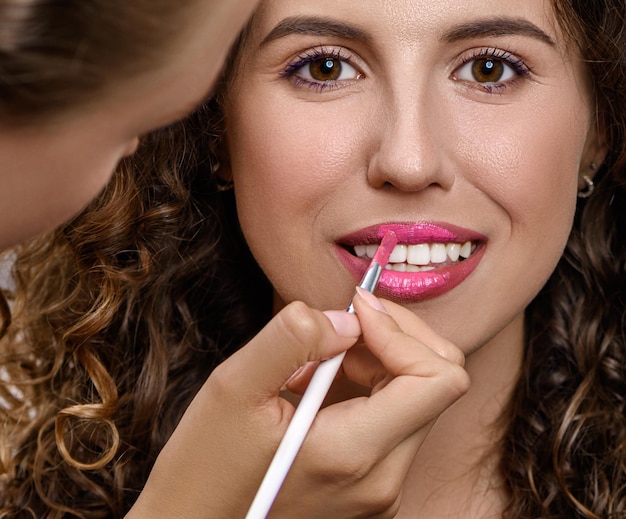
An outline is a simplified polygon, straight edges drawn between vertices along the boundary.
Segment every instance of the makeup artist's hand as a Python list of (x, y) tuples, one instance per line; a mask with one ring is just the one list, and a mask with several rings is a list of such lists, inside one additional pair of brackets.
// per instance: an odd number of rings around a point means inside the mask
[[(469, 389), (469, 377), (462, 367), (464, 357), (456, 347), (438, 335), (409, 310), (386, 301), (384, 308), (378, 299), (366, 292), (354, 299), (355, 310), (360, 320), (365, 346), (357, 345), (348, 352), (343, 364), (345, 377), (372, 390), (370, 397), (353, 397), (327, 406), (319, 412), (270, 514), (270, 518), (280, 519), (291, 518), (393, 518), (398, 510), (403, 482), (416, 454), (438, 416)], [(302, 380), (296, 380), (290, 387), (302, 385)]]
[(331, 357), (347, 349), (355, 343), (361, 332), (358, 318), (344, 311), (319, 312), (301, 303), (292, 303), (284, 308), (253, 340), (214, 370), (184, 415), (179, 425), (158, 457), (147, 484), (127, 518), (178, 518), (232, 519), (244, 517), (294, 412), (294, 406), (279, 396), (286, 382), (297, 369), (308, 362)]

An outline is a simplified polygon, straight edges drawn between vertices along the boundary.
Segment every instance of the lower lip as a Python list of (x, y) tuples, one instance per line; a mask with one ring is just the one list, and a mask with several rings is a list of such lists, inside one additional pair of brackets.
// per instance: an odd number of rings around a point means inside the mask
[[(480, 244), (470, 257), (453, 265), (439, 268), (425, 272), (400, 272), (384, 269), (380, 277), (377, 289), (377, 294), (383, 297), (397, 302), (406, 303), (416, 302), (436, 297), (446, 293), (462, 283), (476, 268), (481, 260), (486, 248), (484, 244)], [(336, 252), (340, 260), (357, 281), (361, 279), (368, 267), (371, 260), (356, 257), (340, 246), (336, 246)]]

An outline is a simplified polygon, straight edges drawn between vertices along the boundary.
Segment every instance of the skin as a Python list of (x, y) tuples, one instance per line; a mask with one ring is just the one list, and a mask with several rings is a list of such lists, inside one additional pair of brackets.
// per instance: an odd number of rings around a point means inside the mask
[[(362, 2), (268, 0), (261, 4), (239, 62), (226, 108), (232, 174), (241, 225), (251, 250), (275, 287), (277, 306), (299, 299), (316, 308), (344, 308), (356, 281), (337, 258), (335, 246), (347, 234), (372, 225), (393, 222), (442, 222), (467, 228), (486, 237), (486, 251), (474, 272), (456, 288), (440, 296), (403, 305), (467, 355), (466, 368), (474, 384), (469, 393), (442, 416), (404, 478), (404, 499), (396, 517), (499, 517), (506, 497), (494, 468), (498, 457), (491, 447), (499, 432), (492, 426), (509, 396), (522, 361), (524, 309), (548, 279), (562, 253), (570, 231), (582, 174), (592, 175), (591, 162), (602, 163), (604, 150), (595, 125), (591, 97), (580, 58), (560, 32), (549, 3), (482, 0), (463, 2), (369, 1), (365, 7)], [(340, 79), (319, 86), (302, 56), (321, 55), (344, 62)], [(505, 65), (502, 79), (486, 82), (475, 77), (464, 63), (480, 57), (493, 57)], [(487, 21), (492, 27), (503, 19), (523, 20), (526, 26), (476, 36), (458, 32), (467, 22)], [(271, 32), (289, 17), (308, 17), (326, 20), (314, 28)], [(404, 331), (427, 343), (424, 326), (408, 319)], [(342, 400), (359, 394), (352, 387), (338, 384), (332, 399)], [(344, 25), (340, 31), (329, 29), (328, 20)], [(511, 64), (524, 62), (525, 73)], [(345, 447), (337, 435), (328, 439)]]
[(105, 185), (119, 160), (134, 151), (140, 135), (181, 118), (207, 95), (228, 50), (228, 46), (250, 14), (256, 2), (252, 0), (198, 2), (195, 14), (186, 31), (170, 48), (160, 67), (118, 84), (94, 103), (75, 109), (47, 124), (18, 129), (0, 126), (0, 155), (2, 159), (2, 189), (0, 195), (2, 214), (0, 221), (0, 250), (32, 236), (51, 229), (71, 217), (89, 202)]
[[(281, 398), (284, 385), (297, 394), (305, 388), (311, 369), (292, 374), (308, 362), (327, 357), (353, 344), (325, 408), (320, 411), (272, 510), (271, 517), (499, 518), (508, 498), (497, 473), (499, 432), (494, 424), (518, 376), (523, 350), (524, 310), (552, 272), (569, 235), (582, 173), (592, 175), (589, 164), (602, 162), (604, 150), (594, 125), (592, 102), (579, 56), (560, 34), (548, 2), (503, 0), (438, 1), (266, 0), (257, 11), (227, 96), (226, 115), (231, 170), (241, 225), (251, 250), (275, 287), (277, 314), (260, 334), (212, 373), (163, 451), (134, 512), (136, 516), (243, 517), (293, 413), (291, 398)], [(473, 273), (450, 292), (412, 303), (379, 300), (366, 294), (355, 295), (356, 318), (340, 311), (321, 314), (317, 308), (345, 308), (357, 282), (337, 256), (336, 245), (343, 236), (367, 226), (398, 221), (452, 223), (486, 236), (484, 254)], [(313, 49), (351, 60), (339, 82), (320, 89), (305, 82), (307, 66), (290, 67), (300, 78), (286, 77), (285, 69)], [(507, 73), (501, 85), (480, 84), (462, 63), (486, 52), (500, 60), (506, 51), (531, 68), (527, 76)], [(323, 19), (313, 30), (271, 32), (286, 19), (296, 16)], [(498, 19), (498, 31), (472, 37), (457, 30), (469, 21)], [(504, 17), (525, 22), (527, 28), (501, 31)], [(328, 19), (343, 25), (341, 31), (329, 30)]]
[[(579, 179), (597, 155), (590, 96), (585, 87), (582, 66), (567, 50), (546, 4), (539, 1), (523, 3), (479, 0), (458, 5), (448, 2), (376, 2), (368, 2), (368, 9), (358, 9), (355, 2), (342, 2), (340, 7), (331, 2), (265, 1), (255, 19), (253, 33), (243, 53), (227, 111), (232, 168), (240, 220), (248, 243), (282, 301), (303, 300), (318, 308), (342, 308), (352, 292), (355, 279), (339, 263), (333, 246), (346, 234), (369, 225), (390, 222), (445, 222), (474, 230), (487, 237), (487, 251), (475, 272), (453, 292), (409, 306), (468, 354), (488, 342), (517, 319), (551, 273), (561, 255), (571, 227)], [(533, 68), (529, 79), (517, 76), (490, 94), (476, 81), (461, 79), (461, 60), (485, 48), (509, 51)], [(346, 70), (344, 79), (322, 90), (280, 76), (295, 57), (320, 48), (347, 56), (358, 77)], [(521, 34), (467, 38), (450, 43), (440, 41), (440, 36), (469, 21), (505, 17), (528, 19), (558, 43), (552, 46), (538, 38)], [(280, 20), (299, 14), (329, 18), (364, 31), (367, 39), (294, 33), (260, 44)]]
[[(298, 393), (306, 383), (306, 372), (292, 379), (298, 368), (351, 347), (329, 404), (319, 414), (274, 507), (272, 517), (499, 517), (507, 497), (495, 469), (499, 454), (492, 448), (499, 432), (492, 426), (509, 394), (521, 362), (524, 309), (548, 277), (561, 253), (570, 229), (580, 174), (589, 174), (589, 163), (602, 161), (603, 145), (593, 129), (592, 104), (578, 56), (566, 46), (546, 3), (475, 0), (467, 2), (359, 1), (265, 1), (254, 21), (227, 104), (227, 131), (240, 220), (250, 247), (275, 286), (278, 313), (256, 338), (215, 370), (186, 413), (161, 455), (130, 517), (243, 517), (295, 408), (281, 396), (284, 385)], [(354, 297), (356, 316), (317, 310), (344, 307), (356, 282), (336, 256), (335, 243), (348, 232), (389, 221), (444, 222), (465, 226), (487, 237), (485, 254), (474, 272), (453, 291), (405, 306), (363, 295)], [(349, 55), (356, 74), (342, 85), (319, 92), (280, 74), (295, 57), (314, 47), (341, 48), (341, 56)], [(487, 47), (511, 52), (531, 66), (531, 74), (491, 93), (461, 72), (462, 57)], [(468, 21), (506, 16), (529, 21), (557, 44), (553, 45), (526, 32), (441, 41), (440, 37)], [(292, 34), (259, 44), (280, 21), (293, 15), (322, 16), (359, 29), (368, 38), (323, 34)]]
[[(214, 371), (185, 414), (181, 422), (157, 460), (150, 477), (128, 518), (243, 517), (295, 409), (282, 395), (285, 386), (299, 368), (346, 350), (363, 334), (369, 349), (357, 349), (350, 357), (356, 360), (345, 366), (345, 378), (374, 390), (371, 398), (339, 402), (323, 409), (302, 450), (302, 455), (274, 509), (278, 517), (294, 515), (293, 501), (305, 491), (307, 498), (297, 510), (299, 517), (355, 516), (388, 517), (396, 510), (401, 482), (411, 460), (438, 415), (468, 389), (468, 379), (461, 367), (464, 358), (454, 345), (430, 331), (423, 322), (416, 327), (415, 315), (396, 305), (384, 307), (373, 297), (354, 296), (356, 315), (334, 311), (320, 312), (301, 302), (285, 306), (257, 337)], [(163, 68), (128, 80), (92, 106), (82, 107), (48, 125), (18, 131), (0, 128), (0, 154), (3, 158), (3, 187), (0, 198), (3, 213), (0, 225), (0, 249), (56, 226), (84, 206), (105, 184), (119, 159), (134, 150), (139, 135), (181, 117), (206, 95), (232, 38), (255, 2), (202, 2), (196, 25), (181, 40), (170, 61), (164, 60)], [(331, 444), (338, 450), (331, 454), (332, 464), (319, 455)], [(425, 343), (408, 333), (418, 328)], [(392, 432), (387, 423), (397, 423)], [(385, 308), (393, 308), (393, 318)]]
[[(159, 456), (144, 489), (126, 519), (244, 517), (266, 470), (295, 410), (292, 404), (281, 396), (282, 388), (300, 366), (335, 355), (353, 345), (362, 332), (377, 363), (362, 362), (357, 370), (347, 369), (346, 376), (360, 384), (374, 386), (374, 395), (329, 405), (319, 412), (269, 517), (289, 518), (364, 517), (394, 517), (399, 501), (400, 486), (410, 462), (439, 414), (468, 390), (469, 381), (462, 365), (462, 356), (454, 346), (432, 332), (422, 323), (421, 334), (429, 343), (422, 342), (402, 330), (415, 328), (415, 315), (390, 302), (383, 307), (376, 297), (354, 297), (355, 316), (342, 311), (319, 312), (300, 302), (291, 303), (281, 310), (253, 340), (217, 368), (211, 375), (186, 412), (177, 428)], [(383, 309), (393, 308), (393, 317)]]

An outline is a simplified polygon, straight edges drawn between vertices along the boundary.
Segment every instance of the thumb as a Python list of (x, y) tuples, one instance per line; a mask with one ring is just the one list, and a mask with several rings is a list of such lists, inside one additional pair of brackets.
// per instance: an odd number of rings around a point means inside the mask
[(277, 396), (281, 389), (294, 373), (308, 362), (326, 359), (336, 355), (346, 350), (355, 343), (360, 334), (360, 325), (357, 317), (344, 311), (331, 311), (323, 312), (313, 309), (301, 302), (293, 302), (286, 306), (245, 346), (234, 354), (217, 368), (221, 378), (235, 384), (240, 384), (240, 396), (251, 399), (250, 403), (255, 402), (262, 404)]

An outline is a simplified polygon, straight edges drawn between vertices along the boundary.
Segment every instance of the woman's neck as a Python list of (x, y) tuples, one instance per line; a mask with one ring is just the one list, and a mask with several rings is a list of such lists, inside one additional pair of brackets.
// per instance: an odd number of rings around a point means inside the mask
[(518, 379), (523, 358), (524, 340), (524, 319), (521, 315), (496, 337), (466, 359), (466, 368), (471, 378), (472, 384), (469, 392), (440, 416), (416, 456), (405, 482), (401, 510), (396, 519), (412, 519), (424, 517), (431, 519), (490, 519), (500, 518), (508, 497), (499, 469), (500, 453), (499, 443), (503, 433), (503, 424), (499, 423), (503, 411), (509, 403)]

